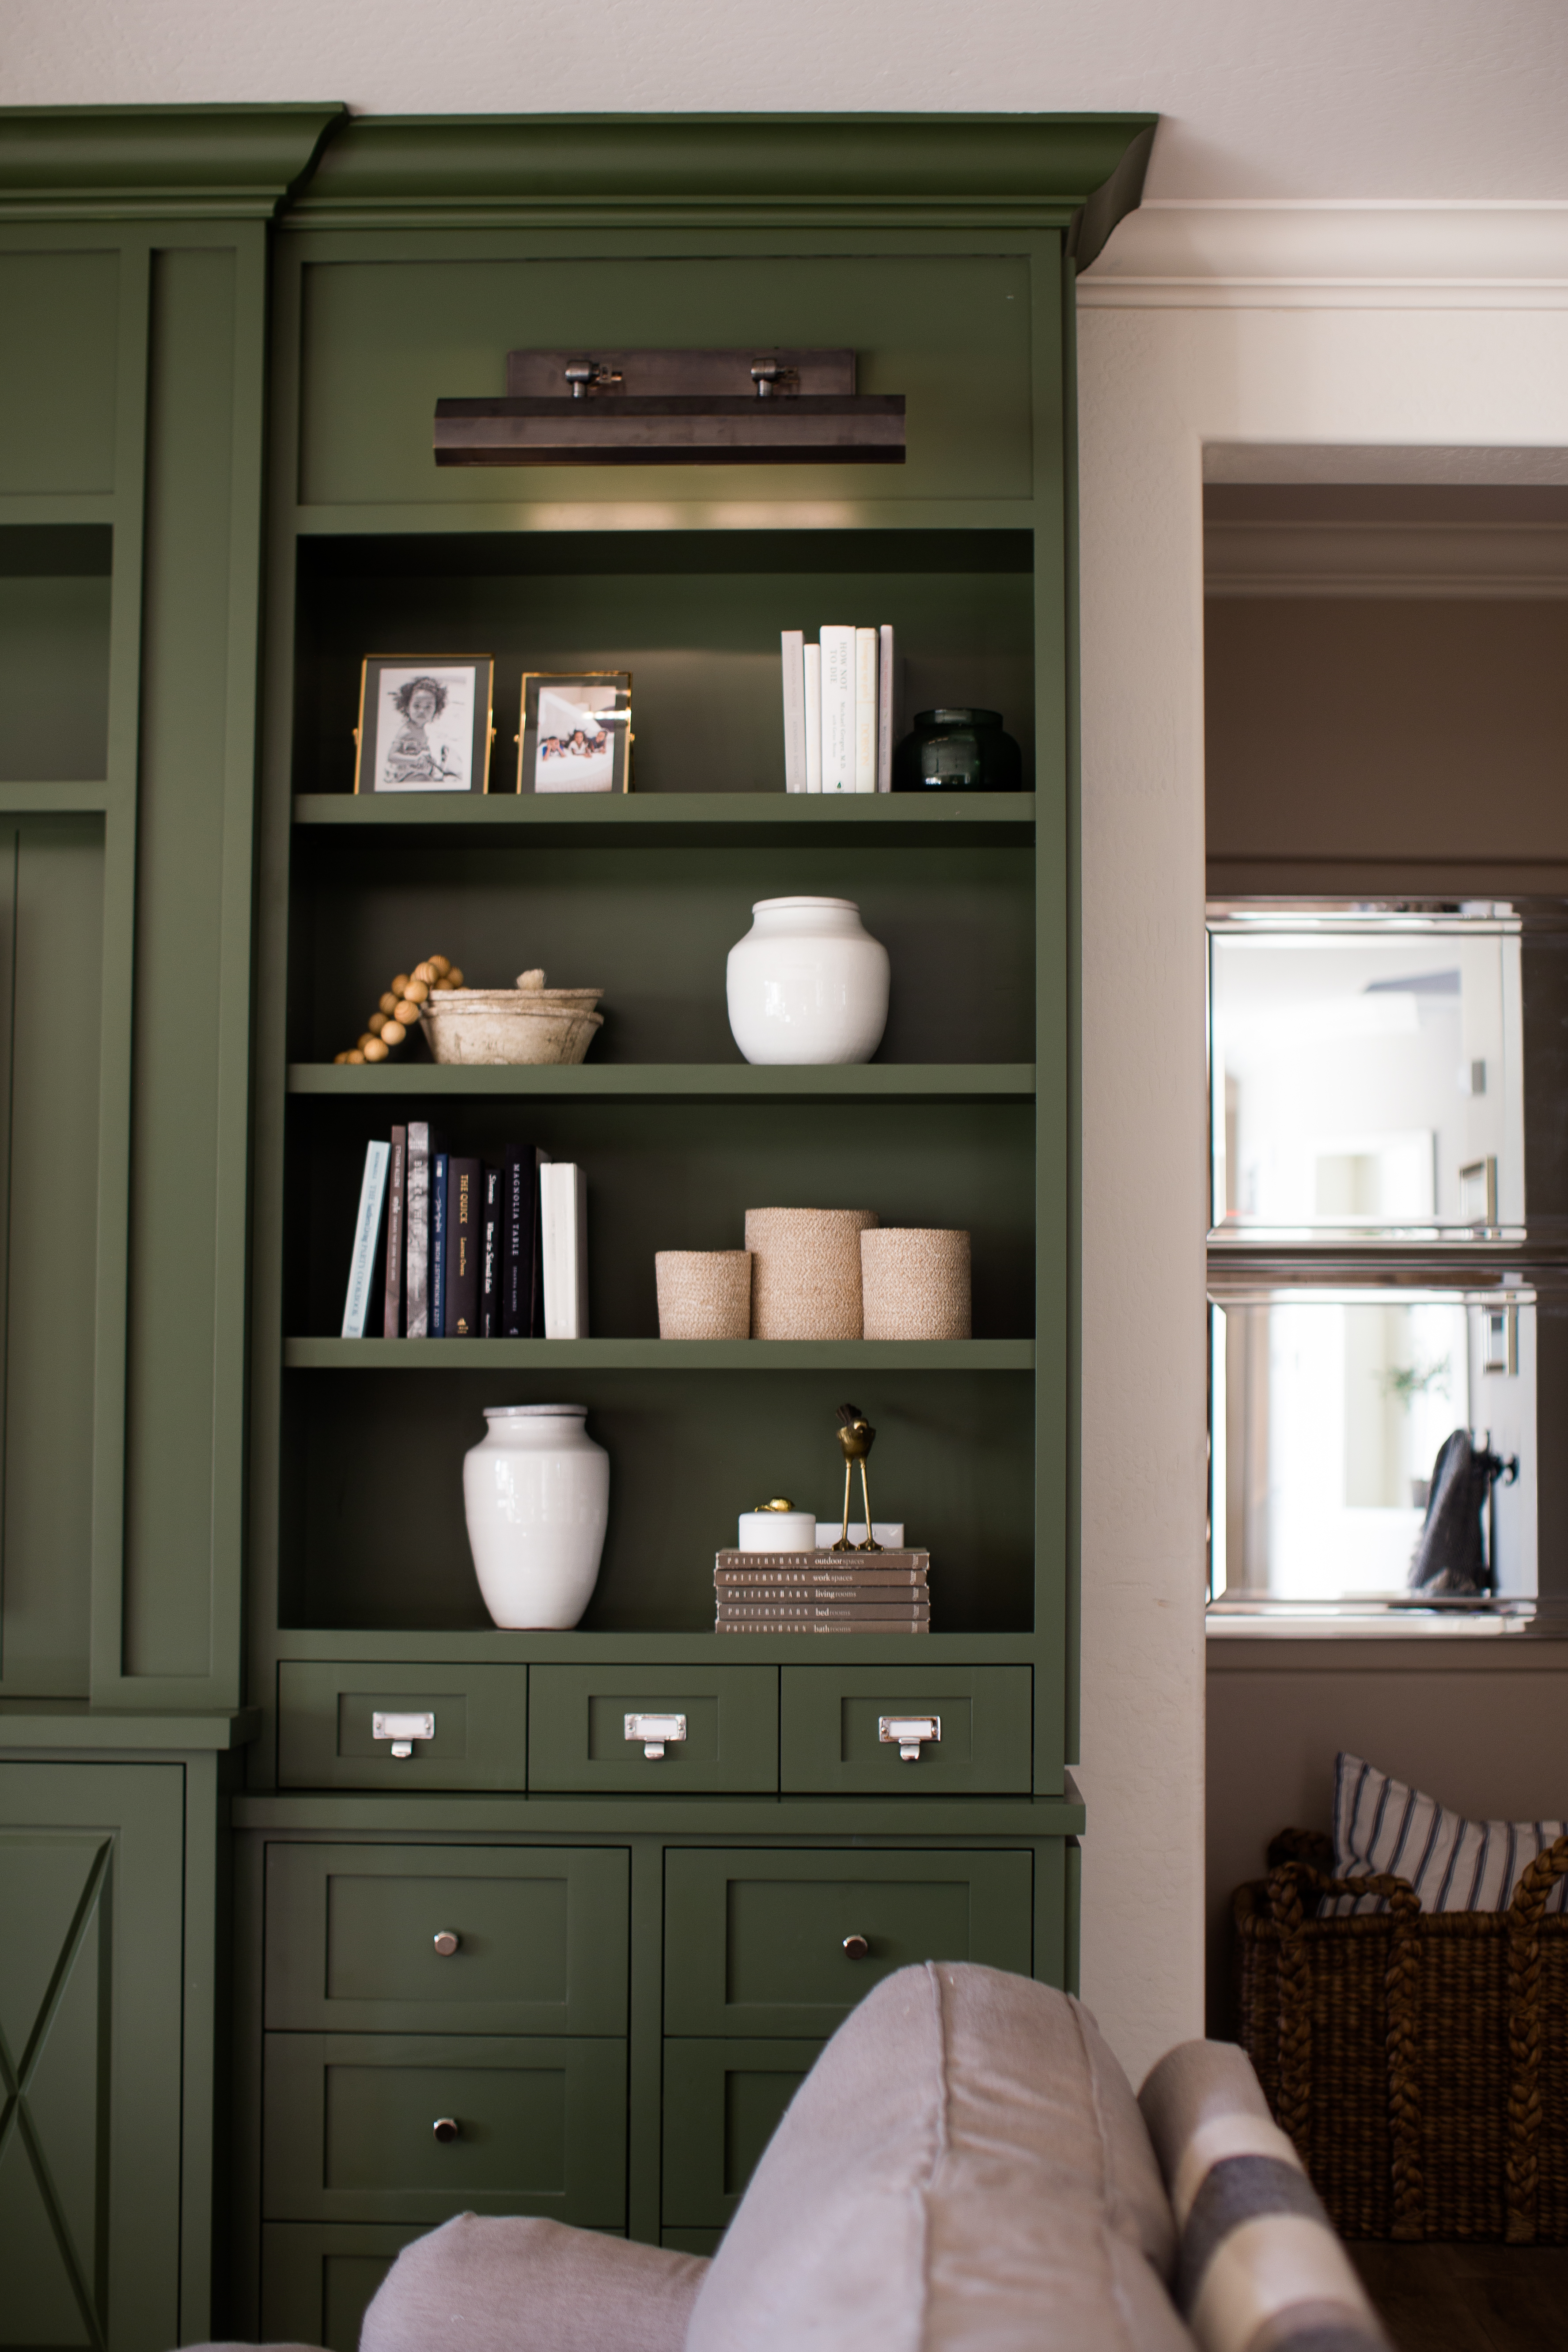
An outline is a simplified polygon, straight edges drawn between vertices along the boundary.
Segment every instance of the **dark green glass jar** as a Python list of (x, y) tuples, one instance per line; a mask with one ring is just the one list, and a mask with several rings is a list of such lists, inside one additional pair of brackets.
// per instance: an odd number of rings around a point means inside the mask
[(986, 709), (942, 708), (916, 714), (913, 730), (895, 749), (891, 784), (892, 792), (1014, 792), (1022, 790), (1022, 759), (1018, 744), (1003, 730), (1001, 714)]

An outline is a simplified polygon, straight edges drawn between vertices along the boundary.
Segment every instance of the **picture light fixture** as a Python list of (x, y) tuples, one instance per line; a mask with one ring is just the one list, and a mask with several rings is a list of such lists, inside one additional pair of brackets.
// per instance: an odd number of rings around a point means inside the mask
[(783, 464), (904, 464), (906, 457), (904, 394), (857, 394), (852, 350), (516, 351), (508, 353), (506, 397), (438, 399), (433, 446), (437, 466), (513, 467)]

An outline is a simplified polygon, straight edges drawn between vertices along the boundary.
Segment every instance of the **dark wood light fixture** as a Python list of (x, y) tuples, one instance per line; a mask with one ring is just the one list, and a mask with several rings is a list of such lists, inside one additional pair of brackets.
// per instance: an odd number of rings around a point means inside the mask
[(852, 351), (518, 351), (509, 353), (505, 398), (443, 398), (437, 403), (434, 442), (437, 465), (470, 467), (905, 463), (904, 395), (857, 394)]

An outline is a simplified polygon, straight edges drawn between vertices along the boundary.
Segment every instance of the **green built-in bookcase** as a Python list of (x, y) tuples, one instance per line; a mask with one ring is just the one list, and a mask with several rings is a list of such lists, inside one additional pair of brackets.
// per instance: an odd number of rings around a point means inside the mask
[[(398, 2246), (455, 2209), (543, 2211), (700, 2250), (713, 2244), (791, 2088), (852, 2000), (903, 1960), (963, 1956), (1071, 1983), (1076, 1965), (1075, 785), (1072, 278), (1139, 195), (1148, 117), (355, 120), (327, 107), (20, 110), (0, 115), (0, 283), (19, 366), (0, 385), (0, 992), (4, 1479), (0, 1520), (0, 1866), (38, 1923), (26, 1980), (99, 2006), (97, 2124), (69, 2120), (79, 2221), (0, 2183), (0, 2225), (40, 2249), (26, 2323), (39, 2340), (146, 2352), (216, 2330), (342, 2345)], [(500, 393), (510, 348), (847, 346), (861, 391), (907, 395), (906, 466), (438, 471), (430, 449), (437, 398)], [(593, 1339), (581, 1343), (343, 1342), (337, 1335), (364, 1144), (414, 1116), (476, 1151), (531, 1139), (588, 1171)], [(657, 1337), (655, 1250), (740, 1244), (746, 1207), (872, 1206), (885, 1223), (965, 1225), (974, 1236), (974, 1338), (943, 1345), (667, 1345)], [(1026, 792), (987, 799), (784, 797), (777, 636), (840, 618), (897, 626), (911, 709), (954, 699), (998, 707), (1024, 750)], [(936, 1632), (916, 1642), (715, 1636), (711, 1554), (764, 1496), (836, 1506), (835, 1405), (852, 1397), (878, 1424), (872, 1499), (933, 1552)], [(459, 1465), (489, 1403), (576, 1398), (612, 1459), (611, 1521), (598, 1591), (573, 1634), (500, 1633), (480, 1607), (463, 1528)], [(888, 1035), (863, 1069), (752, 1069), (728, 1034), (723, 961), (756, 898), (803, 890), (853, 897), (893, 960)], [(604, 989), (605, 1029), (578, 1069), (437, 1071), (416, 1043), (381, 1069), (333, 1066), (393, 971), (439, 948), (492, 982), (530, 966)], [(376, 801), (352, 793), (360, 660), (395, 649), (494, 654), (497, 736), (489, 797)], [(636, 793), (575, 803), (507, 794), (523, 668), (628, 667), (636, 678)], [(687, 1707), (692, 1737), (668, 1773), (605, 1731), (637, 1700)], [(875, 1737), (879, 1707), (941, 1708), (944, 1741), (907, 1768)], [(429, 1705), (440, 1733), (400, 1762), (369, 1737), (372, 1706)], [(431, 2098), (480, 2121), (452, 2154), (429, 2140)]]

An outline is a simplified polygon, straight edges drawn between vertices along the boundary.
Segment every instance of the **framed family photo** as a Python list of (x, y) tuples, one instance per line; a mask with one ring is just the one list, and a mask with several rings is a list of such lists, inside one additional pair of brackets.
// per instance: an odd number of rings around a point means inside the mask
[(362, 669), (355, 793), (487, 793), (491, 742), (493, 659), (489, 656), (396, 655), (367, 656)]
[(522, 793), (628, 792), (631, 751), (631, 675), (623, 671), (568, 674), (525, 673), (523, 679), (518, 790)]

